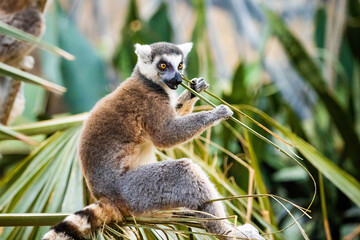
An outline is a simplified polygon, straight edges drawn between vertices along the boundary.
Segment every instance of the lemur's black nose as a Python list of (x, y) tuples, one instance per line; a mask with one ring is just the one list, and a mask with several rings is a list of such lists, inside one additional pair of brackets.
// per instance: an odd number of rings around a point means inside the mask
[(176, 72), (175, 75), (174, 79), (175, 79), (177, 84), (180, 84), (182, 82), (182, 78), (180, 73)]

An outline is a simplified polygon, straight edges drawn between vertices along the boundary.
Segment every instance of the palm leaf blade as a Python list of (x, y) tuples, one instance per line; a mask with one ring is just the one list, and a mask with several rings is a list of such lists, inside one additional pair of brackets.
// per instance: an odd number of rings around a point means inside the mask
[(0, 62), (0, 75), (12, 77), (13, 79), (22, 81), (33, 84), (38, 85), (44, 88), (49, 91), (51, 91), (58, 94), (63, 94), (66, 90), (67, 89), (63, 87), (48, 81), (44, 79), (29, 73), (16, 68)]
[(0, 21), (0, 34), (4, 34), (8, 36), (12, 37), (18, 40), (33, 43), (37, 45), (41, 48), (59, 55), (69, 60), (72, 60), (76, 58), (71, 54), (55, 46), (49, 44), (43, 41), (32, 35), (5, 23)]

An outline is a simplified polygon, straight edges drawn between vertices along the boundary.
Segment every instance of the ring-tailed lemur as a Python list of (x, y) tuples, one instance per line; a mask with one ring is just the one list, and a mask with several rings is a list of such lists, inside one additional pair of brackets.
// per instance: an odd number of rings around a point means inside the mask
[[(184, 61), (192, 47), (192, 43), (177, 45), (163, 42), (150, 45), (135, 45), (138, 61), (131, 77), (121, 84), (116, 90), (99, 101), (90, 113), (89, 117), (84, 124), (79, 145), (79, 153), (83, 174), (91, 192), (98, 202), (90, 205), (72, 215), (68, 216), (64, 221), (56, 225), (44, 236), (43, 240), (66, 239), (85, 239), (103, 223), (107, 223), (121, 219), (123, 215), (131, 214), (136, 215), (143, 215), (155, 210), (166, 210), (181, 207), (205, 212), (218, 217), (225, 217), (225, 211), (223, 205), (219, 202), (208, 202), (209, 200), (220, 197), (205, 173), (189, 159), (184, 159), (156, 162), (155, 148), (168, 148), (187, 141), (200, 134), (206, 129), (234, 114), (228, 107), (221, 105), (210, 111), (191, 113), (194, 103), (199, 99), (186, 90), (179, 97), (176, 102), (173, 94), (182, 80), (180, 75), (184, 70), (185, 66)], [(204, 226), (210, 233), (233, 235), (247, 239), (263, 239), (255, 228), (249, 224), (244, 225), (235, 229), (227, 220), (202, 222)], [(203, 79), (195, 79), (191, 87), (198, 92), (210, 87)], [(199, 217), (209, 217), (199, 213)]]

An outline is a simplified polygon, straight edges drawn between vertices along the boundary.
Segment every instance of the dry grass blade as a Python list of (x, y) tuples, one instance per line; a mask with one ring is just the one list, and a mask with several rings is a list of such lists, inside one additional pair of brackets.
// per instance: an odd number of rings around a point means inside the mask
[[(260, 123), (243, 112), (233, 106), (222, 99), (218, 97), (212, 93), (207, 90), (204, 90), (205, 93), (216, 99), (233, 110), (246, 118), (250, 119), (253, 122), (261, 128), (273, 136), (280, 141), (289, 146), (294, 147), (295, 147), (294, 145), (287, 141), (282, 138)], [(182, 79), (189, 83), (193, 83), (183, 75), (182, 74)]]
[(330, 227), (328, 217), (327, 209), (326, 204), (325, 191), (324, 187), (323, 178), (322, 174), (319, 172), (318, 176), (319, 180), (320, 196), (321, 206), (322, 210), (323, 222), (325, 232), (327, 240), (332, 240)]
[(312, 211), (308, 209), (300, 206), (282, 197), (271, 194), (256, 194), (254, 195), (250, 195), (234, 196), (222, 198), (210, 200), (209, 202), (220, 201), (230, 200), (237, 199), (252, 197), (252, 198), (259, 197), (270, 197), (274, 199), (279, 199), (283, 201), (292, 205), (299, 210), (310, 219), (312, 218), (311, 216), (306, 213)]
[(239, 157), (234, 154), (228, 150), (212, 141), (208, 140), (208, 139), (201, 136), (198, 137), (198, 138), (203, 141), (215, 147), (225, 153), (229, 156), (231, 157), (245, 167), (250, 170), (253, 170), (249, 164), (248, 164), (243, 160)]
[[(254, 130), (242, 122), (232, 116), (229, 119), (240, 125), (259, 138), (275, 147), (278, 150), (290, 158), (296, 161), (297, 161), (296, 159), (287, 152), (284, 150), (279, 146), (273, 142)], [(183, 83), (181, 83), (181, 85), (192, 93), (200, 98), (213, 107), (216, 107), (216, 105), (198, 93), (185, 84)]]
[(345, 236), (342, 240), (353, 240), (358, 236), (360, 235), (360, 223), (352, 232)]

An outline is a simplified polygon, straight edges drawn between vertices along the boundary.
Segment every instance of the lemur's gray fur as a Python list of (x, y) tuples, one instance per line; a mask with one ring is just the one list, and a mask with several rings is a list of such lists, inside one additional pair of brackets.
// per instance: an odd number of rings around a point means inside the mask
[[(89, 188), (98, 202), (68, 217), (61, 223), (55, 226), (44, 236), (43, 240), (64, 239), (82, 239), (86, 238), (103, 223), (107, 223), (121, 219), (123, 215), (132, 214), (136, 216), (149, 214), (155, 210), (170, 210), (176, 208), (184, 208), (201, 211), (217, 217), (225, 217), (225, 211), (221, 202), (207, 202), (212, 199), (219, 198), (218, 193), (202, 169), (189, 159), (185, 159), (157, 162), (155, 156), (155, 148), (168, 148), (187, 141), (200, 134), (206, 129), (231, 116), (233, 112), (227, 107), (222, 105), (210, 111), (191, 113), (194, 103), (199, 99), (186, 90), (180, 96), (175, 103), (173, 96), (174, 91), (181, 82), (181, 74), (184, 69), (184, 60), (192, 47), (192, 43), (177, 45), (169, 43), (157, 43), (150, 45), (135, 45), (138, 62), (131, 77), (124, 82), (113, 92), (97, 103), (84, 125), (79, 146), (79, 154), (83, 172)], [(233, 236), (248, 239), (263, 239), (255, 228), (248, 223), (236, 229), (227, 221), (206, 221), (202, 224), (211, 233)], [(191, 87), (199, 93), (210, 86), (202, 79), (194, 79)], [(209, 215), (198, 213), (199, 217), (209, 218)]]

